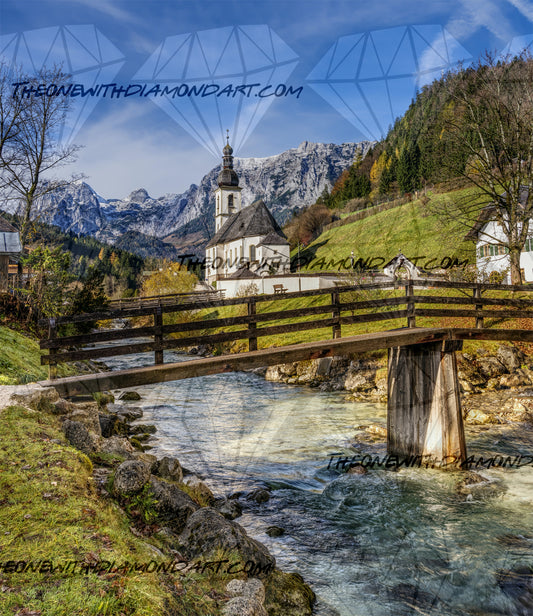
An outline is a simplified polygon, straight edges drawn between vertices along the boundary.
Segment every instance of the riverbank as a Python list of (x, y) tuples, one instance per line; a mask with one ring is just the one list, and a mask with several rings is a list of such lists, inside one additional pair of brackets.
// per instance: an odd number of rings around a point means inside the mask
[[(461, 391), (463, 415), (466, 422), (474, 425), (524, 421), (533, 423), (533, 357), (528, 357), (517, 347), (510, 345), (500, 345), (491, 351), (482, 346), (470, 353), (457, 353), (458, 378)], [(262, 375), (269, 381), (313, 387), (326, 392), (332, 391), (345, 392), (346, 400), (387, 403), (387, 377), (386, 358), (351, 359), (344, 357), (328, 357), (319, 359), (276, 365), (255, 372)], [(373, 431), (386, 437), (386, 428), (382, 426)]]
[(55, 390), (29, 386), (1, 388), (0, 458), (2, 506), (0, 510), (0, 548), (2, 600), (7, 614), (23, 613), (50, 616), (72, 614), (206, 615), (267, 614), (274, 616), (311, 614), (314, 595), (299, 575), (280, 572), (268, 550), (233, 520), (240, 515), (239, 500), (215, 496), (191, 470), (183, 469), (177, 459), (170, 457), (159, 458), (143, 451), (138, 437), (153, 431), (149, 426), (130, 425), (141, 418), (143, 412), (127, 403), (117, 404), (101, 395), (99, 401), (86, 401), (76, 404), (60, 399)]

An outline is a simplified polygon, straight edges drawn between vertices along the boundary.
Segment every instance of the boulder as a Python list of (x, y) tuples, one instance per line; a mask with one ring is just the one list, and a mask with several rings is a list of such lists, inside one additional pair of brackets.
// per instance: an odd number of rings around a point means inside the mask
[(533, 422), (533, 402), (531, 398), (511, 398), (506, 403), (503, 408), (502, 414), (505, 419), (510, 421), (525, 422)]
[(68, 419), (82, 423), (86, 426), (88, 430), (99, 436), (102, 435), (97, 409), (85, 408), (77, 408), (68, 415)]
[(297, 374), (298, 362), (291, 363), (285, 364), (280, 364), (268, 367), (264, 378), (268, 381), (284, 382), (290, 377), (295, 377)]
[(247, 500), (252, 500), (259, 504), (267, 502), (270, 500), (270, 494), (267, 490), (262, 488), (258, 488), (247, 495)]
[(505, 345), (501, 345), (497, 351), (497, 357), (500, 362), (504, 365), (509, 372), (513, 372), (517, 369), (520, 368), (525, 359), (525, 356), (520, 350), (513, 346)]
[(131, 421), (142, 418), (143, 412), (140, 407), (135, 407), (126, 405), (118, 404), (108, 404), (107, 409), (108, 413), (112, 413), (116, 414), (122, 421), (126, 420)]
[(26, 386), (17, 386), (13, 388), (13, 392), (10, 399), (15, 403), (19, 403), (41, 412), (53, 412), (55, 403), (59, 401), (60, 397), (57, 391), (52, 387), (45, 388), (35, 384), (30, 384)]
[(366, 432), (367, 432), (371, 434), (385, 438), (387, 437), (387, 428), (376, 424), (372, 424), (366, 427)]
[(514, 374), (504, 375), (500, 377), (499, 383), (501, 388), (514, 388), (526, 386), (532, 384), (529, 378), (523, 370), (517, 369)]
[(232, 579), (225, 588), (229, 595), (233, 597), (224, 607), (222, 611), (223, 616), (268, 616), (263, 604), (265, 597), (265, 590), (261, 581), (255, 578), (244, 580)]
[(234, 500), (230, 500), (223, 498), (215, 502), (214, 507), (227, 519), (233, 520), (242, 515), (242, 506), (238, 501)]
[(215, 502), (215, 498), (212, 492), (208, 486), (198, 477), (193, 474), (186, 477), (185, 484), (193, 489), (198, 501), (203, 505), (208, 506), (212, 506)]
[(165, 479), (168, 479), (179, 483), (183, 481), (183, 472), (179, 461), (175, 458), (166, 456), (159, 460), (154, 470), (154, 474)]
[(75, 404), (64, 399), (60, 398), (55, 404), (55, 409), (54, 413), (60, 415), (67, 415), (77, 409)]
[(494, 423), (499, 423), (493, 417), (489, 415), (478, 409), (469, 409), (464, 418), (467, 423), (475, 425), (480, 425)]
[(128, 458), (136, 451), (126, 437), (113, 436), (111, 437), (102, 439), (100, 448), (101, 452), (109, 454), (122, 456)]
[(128, 401), (136, 401), (141, 400), (141, 397), (139, 393), (135, 391), (128, 391), (120, 394), (118, 398), (119, 400)]
[(375, 371), (362, 370), (364, 371), (349, 372), (344, 382), (344, 388), (349, 391), (356, 392), (365, 392), (374, 389), (375, 385)]
[(157, 430), (156, 426), (152, 424), (137, 424), (129, 427), (129, 434), (156, 434)]
[(484, 357), (477, 360), (478, 367), (480, 372), (484, 377), (488, 379), (500, 376), (508, 372), (507, 368), (495, 357), (487, 356), (489, 357)]
[(289, 614), (292, 616), (311, 616), (316, 598), (314, 593), (299, 574), (295, 573), (290, 574), (275, 570), (265, 581), (265, 600), (264, 604), (269, 616), (286, 616)]
[(140, 460), (149, 465), (151, 474), (155, 472), (153, 470), (157, 468), (158, 461), (157, 456), (144, 452), (137, 451), (132, 454), (132, 458), (136, 460)]
[(128, 424), (118, 418), (118, 414), (104, 414), (100, 413), (98, 417), (102, 436), (106, 438), (117, 435), (127, 435), (129, 432), (129, 428)]
[(188, 519), (199, 507), (186, 493), (179, 489), (176, 485), (162, 481), (153, 476), (150, 479), (150, 490), (156, 501), (155, 507), (158, 512), (160, 519), (165, 521), (174, 532), (180, 533), (184, 528)]
[(120, 496), (124, 496), (141, 491), (150, 478), (150, 466), (141, 460), (127, 460), (118, 467), (115, 473), (113, 486), (116, 494)]
[(213, 508), (205, 507), (194, 512), (188, 519), (179, 539), (185, 555), (190, 559), (199, 557), (206, 558), (219, 553), (220, 550), (238, 553), (243, 563), (250, 561), (262, 567), (275, 566), (275, 560), (264, 545), (249, 537), (244, 528), (235, 522), (228, 520)]
[(87, 454), (98, 450), (98, 436), (95, 434), (90, 432), (84, 423), (67, 419), (63, 423), (63, 430), (67, 439), (72, 446)]

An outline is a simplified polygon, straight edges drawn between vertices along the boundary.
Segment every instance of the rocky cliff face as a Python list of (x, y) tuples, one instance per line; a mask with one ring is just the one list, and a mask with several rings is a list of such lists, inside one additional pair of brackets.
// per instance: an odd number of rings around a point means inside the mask
[[(187, 225), (200, 234), (197, 243), (199, 251), (214, 229), (214, 191), (217, 187), (216, 179), (220, 170), (218, 166), (205, 175), (199, 185), (192, 184), (183, 194), (169, 194), (156, 198), (151, 197), (144, 188), (137, 189), (124, 199), (107, 199), (100, 196), (85, 182), (80, 181), (41, 198), (34, 212), (42, 221), (59, 226), (63, 230), (79, 234), (89, 234), (112, 244), (124, 234), (132, 231), (159, 238), (184, 236), (182, 228)], [(278, 155), (264, 158), (235, 159), (235, 170), (239, 176), (244, 206), (259, 198), (264, 200), (278, 221), (283, 222), (288, 218), (294, 208), (314, 203), (326, 187), (330, 188), (337, 177), (351, 164), (358, 153), (365, 154), (371, 146), (371, 142), (349, 143), (338, 145), (303, 142), (298, 148), (288, 150)]]

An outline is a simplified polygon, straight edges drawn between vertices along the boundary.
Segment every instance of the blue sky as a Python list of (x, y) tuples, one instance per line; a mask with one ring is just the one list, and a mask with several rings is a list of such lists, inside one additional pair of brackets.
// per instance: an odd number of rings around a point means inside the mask
[(76, 105), (67, 132), (75, 143), (85, 146), (70, 171), (86, 173), (89, 182), (103, 197), (123, 197), (142, 186), (154, 197), (171, 192), (181, 192), (219, 162), (218, 154), (227, 127), (238, 157), (265, 157), (299, 145), (303, 141), (340, 143), (378, 137), (405, 108), (417, 86), (429, 81), (460, 59), (466, 63), (488, 50), (500, 52), (514, 40), (515, 46), (533, 39), (533, 3), (527, 0), (383, 0), (376, 2), (325, 0), (230, 0), (213, 2), (209, 0), (0, 0), (0, 47), (4, 60), (36, 64), (68, 55), (74, 81), (86, 87), (116, 83), (118, 88), (137, 84), (147, 92), (157, 84), (174, 92), (174, 97), (157, 93), (110, 98), (99, 95), (72, 98)]

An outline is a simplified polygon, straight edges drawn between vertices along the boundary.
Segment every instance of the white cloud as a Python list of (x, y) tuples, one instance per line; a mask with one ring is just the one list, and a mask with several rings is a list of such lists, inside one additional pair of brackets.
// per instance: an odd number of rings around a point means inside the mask
[(219, 162), (178, 127), (169, 121), (160, 122), (153, 110), (149, 100), (120, 105), (115, 111), (107, 111), (102, 119), (94, 121), (91, 125), (80, 132), (76, 142), (85, 145), (76, 164), (68, 170), (82, 172), (88, 176), (87, 182), (104, 198), (123, 198), (134, 190), (142, 187), (146, 189), (152, 197), (158, 197), (166, 193), (181, 193), (193, 183), (199, 183), (203, 176)]

